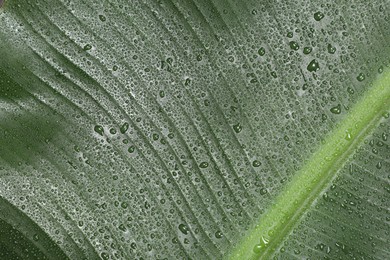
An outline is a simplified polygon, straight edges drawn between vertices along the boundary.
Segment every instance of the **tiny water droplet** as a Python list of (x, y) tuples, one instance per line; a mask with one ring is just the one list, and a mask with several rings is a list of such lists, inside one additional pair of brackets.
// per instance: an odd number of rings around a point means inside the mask
[(336, 106), (331, 108), (330, 111), (334, 114), (340, 114), (341, 112), (341, 105), (339, 104)]
[[(34, 241), (38, 241), (39, 240), (39, 237), (38, 234), (35, 234), (33, 235), (33, 239)], [(1, 3), (0, 3), (1, 6)], [(1, 1), (0, 1), (1, 2)]]
[(347, 129), (345, 139), (349, 141), (350, 140), (352, 139), (352, 135), (351, 134)]
[(215, 237), (219, 239), (223, 237), (223, 233), (221, 231), (217, 231), (216, 233), (215, 231)]
[(319, 11), (315, 13), (314, 14), (314, 19), (317, 21), (319, 21), (323, 19), (325, 15), (321, 12)]
[(312, 47), (311, 47), (307, 46), (309, 47), (304, 47), (303, 49), (303, 53), (307, 55), (308, 53), (309, 55), (312, 51)]
[(335, 47), (330, 44), (329, 43), (327, 47), (328, 53), (333, 54), (336, 52), (336, 47)]
[(258, 53), (260, 56), (264, 56), (265, 54), (265, 49), (266, 48), (263, 47), (259, 48)]
[(202, 168), (207, 168), (209, 164), (207, 162), (203, 162), (201, 163), (200, 163), (199, 167)]
[(253, 168), (254, 167), (258, 167), (261, 166), (261, 162), (257, 160), (254, 160), (252, 163)]
[(103, 136), (104, 130), (102, 126), (98, 125), (97, 124), (94, 128), (94, 131), (100, 135)]
[(240, 123), (233, 125), (233, 128), (236, 133), (240, 133), (242, 130), (242, 125), (241, 127)]
[(99, 15), (99, 17), (100, 21), (105, 22), (106, 21), (106, 17), (103, 15)]
[(362, 73), (361, 73), (357, 76), (357, 80), (360, 82), (364, 80), (365, 79), (365, 75)]
[(256, 254), (260, 254), (262, 250), (262, 248), (261, 244), (256, 244), (253, 248), (253, 252)]
[(89, 44), (86, 44), (83, 49), (86, 51), (89, 50), (93, 49), (91, 48), (93, 47)]
[(130, 146), (128, 149), (129, 154), (130, 153), (133, 153), (135, 151), (135, 147), (134, 146)]

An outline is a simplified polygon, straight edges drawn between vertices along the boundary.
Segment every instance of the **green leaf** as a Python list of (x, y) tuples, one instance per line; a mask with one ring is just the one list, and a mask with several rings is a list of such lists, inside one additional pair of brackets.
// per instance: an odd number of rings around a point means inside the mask
[(232, 1), (175, 1), (10, 0), (0, 3), (0, 206), (0, 258), (9, 259), (378, 259), (388, 259), (389, 232), (390, 171), (390, 115), (390, 6), (388, 1)]

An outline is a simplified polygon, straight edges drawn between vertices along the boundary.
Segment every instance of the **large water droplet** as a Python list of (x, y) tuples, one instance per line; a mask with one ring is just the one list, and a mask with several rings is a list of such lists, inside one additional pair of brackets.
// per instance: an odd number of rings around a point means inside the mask
[(295, 41), (291, 41), (290, 40), (289, 45), (292, 50), (298, 50), (299, 48), (298, 42), (297, 44)]
[(181, 232), (185, 235), (187, 235), (189, 231), (188, 227), (184, 224), (180, 224), (178, 227)]
[(315, 59), (314, 59), (308, 64), (307, 69), (310, 72), (315, 72), (319, 70), (320, 69), (318, 61)]
[(128, 130), (129, 126), (129, 125), (126, 121), (120, 128), (120, 132), (123, 134)]

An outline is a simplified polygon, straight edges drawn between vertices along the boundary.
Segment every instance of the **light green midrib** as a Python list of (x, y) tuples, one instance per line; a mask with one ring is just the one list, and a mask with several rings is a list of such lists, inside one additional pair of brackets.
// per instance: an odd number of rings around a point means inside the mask
[[(229, 259), (268, 259), (273, 252), (283, 241), (308, 208), (312, 205), (313, 201), (318, 197), (334, 177), (336, 173), (366, 137), (377, 125), (383, 113), (390, 108), (390, 70), (385, 70), (373, 83), (370, 89), (366, 92), (334, 130), (327, 137), (323, 143), (275, 200), (275, 202), (257, 222), (254, 228), (248, 232), (246, 236), (237, 245), (228, 256)], [(258, 253), (254, 253), (253, 248), (260, 244), (262, 247)], [(261, 242), (263, 238), (268, 241), (267, 245)], [(348, 134), (352, 138), (347, 138)]]

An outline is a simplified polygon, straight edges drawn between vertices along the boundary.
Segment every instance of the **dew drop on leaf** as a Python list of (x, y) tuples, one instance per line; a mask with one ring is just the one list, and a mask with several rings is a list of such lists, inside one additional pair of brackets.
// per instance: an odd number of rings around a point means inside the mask
[(357, 80), (360, 82), (364, 80), (365, 79), (365, 75), (362, 73), (361, 73), (357, 76)]
[(83, 49), (86, 51), (89, 50), (93, 49), (91, 48), (93, 47), (89, 44), (86, 44)]
[(217, 231), (216, 233), (215, 231), (215, 237), (219, 239), (223, 237), (223, 233), (221, 231)]
[(200, 163), (199, 167), (202, 168), (207, 168), (209, 164), (207, 162), (203, 162), (201, 163)]
[(240, 133), (242, 130), (242, 125), (241, 127), (240, 123), (233, 125), (233, 128), (236, 133)]
[(327, 47), (328, 53), (333, 54), (336, 52), (336, 47), (335, 47), (330, 44), (329, 43)]
[(130, 146), (128, 149), (129, 154), (130, 153), (133, 153), (135, 151), (135, 147), (134, 146)]
[(256, 244), (253, 248), (253, 252), (256, 254), (260, 254), (262, 249), (262, 248), (261, 244)]
[(105, 22), (106, 21), (106, 17), (103, 15), (99, 15), (99, 17), (100, 21)]
[(120, 128), (120, 132), (123, 134), (128, 130), (129, 126), (129, 125), (126, 121)]
[(312, 51), (312, 47), (311, 47), (307, 46), (309, 47), (304, 47), (303, 49), (303, 53), (307, 55), (308, 53), (309, 55)]
[(187, 235), (189, 230), (188, 231), (188, 227), (184, 224), (179, 224), (179, 226), (178, 227), (181, 232), (185, 235)]
[(254, 160), (252, 163), (253, 168), (254, 167), (258, 167), (261, 166), (261, 162), (257, 160)]
[(299, 48), (299, 47), (298, 43), (294, 41), (290, 41), (289, 44), (290, 48), (293, 50), (298, 50)]
[(267, 190), (264, 188), (263, 187), (260, 191), (260, 194), (263, 195), (267, 194)]
[(317, 21), (319, 21), (323, 19), (325, 15), (321, 12), (319, 11), (315, 13), (314, 14), (314, 19)]
[(33, 236), (33, 240), (36, 241), (40, 240), (39, 239), (39, 238), (38, 234), (34, 234)]
[(265, 54), (265, 49), (266, 48), (263, 47), (259, 48), (258, 53), (260, 56), (264, 56)]
[(102, 126), (98, 125), (97, 124), (94, 128), (94, 131), (100, 135), (103, 136), (104, 130)]
[(339, 104), (336, 106), (331, 108), (330, 111), (334, 114), (340, 114), (341, 112), (341, 105)]
[(314, 59), (308, 64), (307, 69), (310, 72), (315, 72), (319, 70), (320, 69), (318, 61), (315, 59)]
[(108, 260), (109, 259), (109, 255), (107, 253), (103, 252), (104, 253), (100, 253), (102, 254), (100, 255), (103, 260)]

